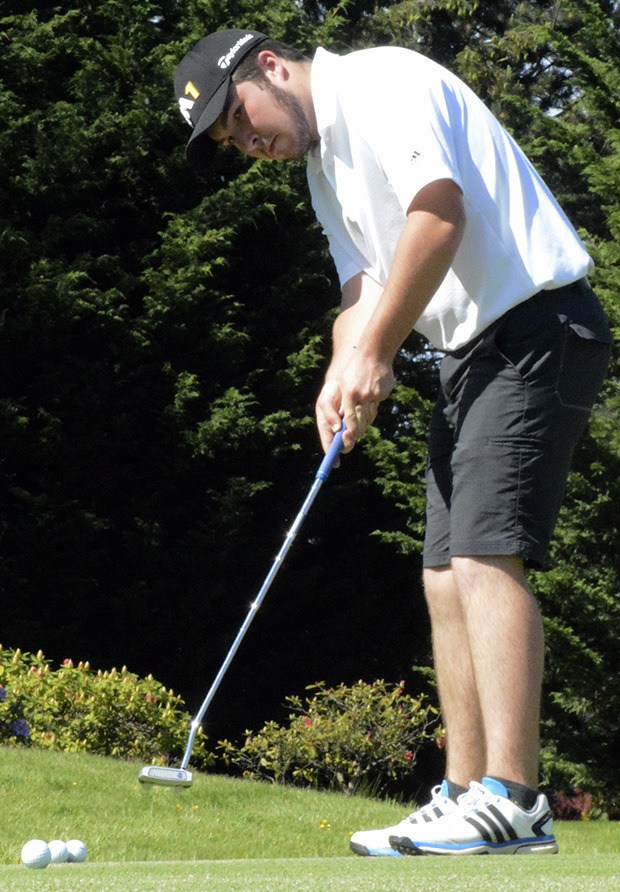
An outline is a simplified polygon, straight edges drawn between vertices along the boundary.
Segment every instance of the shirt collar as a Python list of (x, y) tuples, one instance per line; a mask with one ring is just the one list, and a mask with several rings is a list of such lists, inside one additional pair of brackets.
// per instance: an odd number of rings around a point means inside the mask
[(321, 167), (321, 159), (326, 150), (326, 142), (329, 143), (329, 130), (336, 123), (337, 109), (337, 102), (334, 84), (336, 74), (335, 70), (340, 57), (320, 47), (318, 47), (314, 56), (311, 69), (311, 91), (320, 144), (308, 154), (308, 165), (315, 169)]

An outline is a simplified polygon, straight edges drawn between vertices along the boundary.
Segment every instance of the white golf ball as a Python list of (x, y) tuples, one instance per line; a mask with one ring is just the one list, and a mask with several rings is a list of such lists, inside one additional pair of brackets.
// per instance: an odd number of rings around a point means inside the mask
[(32, 839), (25, 843), (21, 851), (21, 858), (22, 862), (25, 866), (30, 868), (39, 869), (47, 867), (51, 860), (51, 855), (49, 847), (45, 841), (38, 839)]
[(68, 854), (68, 862), (85, 862), (87, 855), (87, 847), (83, 842), (77, 839), (72, 839), (67, 841), (66, 846)]
[(49, 841), (48, 845), (51, 856), (51, 863), (62, 863), (67, 861), (69, 856), (67, 846), (64, 841), (57, 839)]

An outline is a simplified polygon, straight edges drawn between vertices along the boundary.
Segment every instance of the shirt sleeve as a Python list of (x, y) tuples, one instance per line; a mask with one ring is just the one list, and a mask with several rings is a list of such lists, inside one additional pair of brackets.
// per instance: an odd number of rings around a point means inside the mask
[(380, 88), (380, 83), (366, 93), (366, 113), (359, 116), (359, 126), (370, 149), (395, 193), (402, 208), (406, 212), (416, 194), (425, 186), (439, 179), (451, 179), (462, 189), (458, 160), (459, 134), (462, 130), (460, 103), (449, 85), (438, 73), (434, 78), (420, 79), (404, 90)]
[[(329, 249), (331, 255), (334, 261), (339, 281), (341, 287), (350, 279), (365, 269), (366, 265), (360, 255), (357, 260), (348, 253), (345, 247), (334, 234), (324, 230), (324, 233), (328, 239)], [(351, 247), (352, 243), (348, 240)]]
[(324, 176), (319, 171), (312, 174), (308, 172), (308, 178), (313, 209), (317, 219), (328, 241), (330, 255), (334, 262), (339, 280), (341, 286), (352, 277), (368, 268), (368, 261), (356, 246), (349, 234), (343, 221), (340, 210), (340, 206)]

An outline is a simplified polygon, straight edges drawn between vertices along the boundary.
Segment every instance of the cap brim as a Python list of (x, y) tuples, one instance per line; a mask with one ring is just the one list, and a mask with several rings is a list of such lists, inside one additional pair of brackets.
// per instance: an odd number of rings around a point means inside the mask
[(186, 158), (191, 165), (199, 170), (211, 161), (217, 149), (217, 144), (208, 136), (208, 130), (217, 120), (223, 112), (227, 98), (231, 78), (227, 78), (218, 88), (212, 96), (198, 121), (188, 142), (185, 151)]

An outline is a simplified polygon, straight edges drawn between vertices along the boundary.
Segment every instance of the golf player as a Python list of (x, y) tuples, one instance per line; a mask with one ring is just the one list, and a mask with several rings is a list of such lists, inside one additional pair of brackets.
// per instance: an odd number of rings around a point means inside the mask
[(341, 307), (333, 328), (333, 354), (315, 407), (318, 430), (325, 450), (345, 418), (344, 451), (349, 451), (365, 432), (394, 386), (393, 359), (414, 328), (442, 353), (439, 394), (429, 431), (424, 576), (442, 718), (447, 730), (446, 774), (426, 805), (390, 828), (354, 832), (350, 847), (360, 855), (515, 853), (557, 853), (547, 797), (539, 791), (539, 719), (544, 647), (541, 613), (526, 579), (527, 567), (543, 568), (565, 489), (572, 453), (606, 373), (612, 337), (587, 277), (593, 264), (575, 230), (527, 158), (478, 97), (452, 73), (422, 55), (403, 48), (383, 47), (336, 55), (319, 47), (312, 59), (255, 31), (229, 30), (207, 35), (179, 62), (174, 87), (181, 112), (193, 129), (186, 151), (189, 163), (203, 170), (219, 145), (232, 145), (251, 157), (279, 160), (305, 159), (312, 206), (325, 232), (342, 288)]

